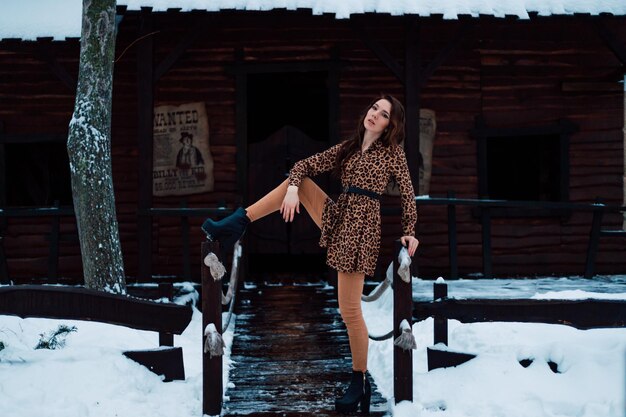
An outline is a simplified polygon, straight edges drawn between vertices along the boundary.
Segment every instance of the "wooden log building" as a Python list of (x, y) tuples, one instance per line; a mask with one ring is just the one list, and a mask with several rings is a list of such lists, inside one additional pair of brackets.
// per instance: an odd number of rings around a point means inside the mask
[[(147, 0), (141, 9), (131, 9), (118, 1), (118, 27), (113, 95), (112, 161), (117, 210), (126, 273), (130, 280), (148, 281), (160, 275), (199, 280), (202, 215), (157, 212), (153, 208), (234, 208), (253, 200), (279, 182), (294, 161), (342, 140), (352, 133), (359, 114), (371, 98), (383, 91), (403, 100), (408, 111), (406, 148), (416, 188), (419, 163), (419, 109), (431, 109), (437, 115), (429, 196), (444, 197), (451, 191), (458, 198), (592, 203), (598, 199), (616, 207), (623, 206), (624, 148), (624, 79), (626, 60), (626, 12), (550, 14), (529, 10), (527, 16), (484, 13), (447, 16), (440, 12), (427, 16), (364, 12), (338, 18), (338, 13), (316, 13), (311, 9), (187, 11), (177, 8), (158, 10)], [(80, 47), (78, 33), (61, 36), (17, 37), (3, 34), (0, 43), (0, 205), (5, 215), (0, 218), (0, 274), (5, 282), (81, 282), (81, 259), (71, 201), (65, 142), (73, 109)], [(583, 273), (592, 219), (592, 211), (502, 209), (491, 211), (493, 276), (578, 275)], [(215, 185), (211, 192), (182, 196), (155, 197), (152, 192), (153, 107), (203, 101), (208, 116)], [(252, 226), (247, 236), (248, 273), (270, 270), (259, 259), (286, 268), (323, 272), (323, 250), (317, 246), (316, 226), (305, 216), (291, 225), (283, 225), (277, 215)], [(448, 269), (448, 222), (445, 206), (420, 204), (418, 232), (421, 243), (417, 259), (423, 277), (445, 276)], [(482, 272), (481, 209), (457, 206), (458, 266), (460, 276)], [(602, 238), (599, 242), (596, 271), (604, 275), (626, 273), (626, 237)], [(400, 237), (399, 215), (384, 215), (384, 237), (378, 275), (389, 265), (393, 239)], [(602, 228), (622, 230), (623, 215), (617, 209), (603, 216)], [(62, 215), (22, 215), (18, 209), (56, 206)], [(317, 180), (333, 194), (339, 192), (335, 179), (324, 177)], [(384, 197), (383, 209), (400, 206), (398, 197)]]

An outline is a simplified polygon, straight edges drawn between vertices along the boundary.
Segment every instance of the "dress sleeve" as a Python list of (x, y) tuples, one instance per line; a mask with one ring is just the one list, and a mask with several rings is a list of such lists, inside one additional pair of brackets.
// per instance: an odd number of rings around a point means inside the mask
[(337, 144), (322, 152), (313, 155), (305, 159), (296, 162), (290, 171), (288, 184), (291, 186), (299, 186), (304, 177), (310, 177), (332, 170), (334, 167), (337, 154), (342, 144)]
[(402, 214), (402, 227), (404, 236), (415, 236), (415, 224), (417, 220), (417, 211), (414, 190), (409, 171), (404, 150), (401, 146), (396, 146), (394, 153), (394, 157), (392, 161), (392, 172), (399, 186), (401, 198)]

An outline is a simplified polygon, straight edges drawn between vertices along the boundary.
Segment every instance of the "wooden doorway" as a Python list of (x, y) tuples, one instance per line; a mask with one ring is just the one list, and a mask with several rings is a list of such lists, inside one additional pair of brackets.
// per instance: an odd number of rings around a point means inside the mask
[[(287, 178), (288, 172), (294, 163), (330, 146), (330, 115), (328, 82), (329, 78), (328, 71), (308, 71), (304, 72), (284, 72), (249, 74), (247, 78), (247, 170), (247, 202), (256, 201)], [(325, 250), (318, 246), (319, 230), (302, 207), (301, 214), (293, 223), (285, 223), (280, 216), (275, 214), (259, 220), (248, 231), (249, 265), (251, 271), (263, 273), (292, 272), (325, 273)], [(330, 182), (329, 175), (325, 174), (314, 179), (323, 189), (328, 190)]]

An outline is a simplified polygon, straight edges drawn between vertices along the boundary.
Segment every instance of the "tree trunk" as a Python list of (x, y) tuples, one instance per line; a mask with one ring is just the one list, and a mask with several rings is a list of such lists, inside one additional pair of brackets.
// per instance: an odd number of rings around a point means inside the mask
[(112, 176), (110, 138), (113, 67), (115, 44), (115, 24), (116, 0), (83, 0), (83, 14), (79, 72), (74, 113), (69, 126), (68, 149), (72, 183), (72, 193), (78, 228), (86, 287), (116, 293), (125, 293), (125, 279), (115, 206)]

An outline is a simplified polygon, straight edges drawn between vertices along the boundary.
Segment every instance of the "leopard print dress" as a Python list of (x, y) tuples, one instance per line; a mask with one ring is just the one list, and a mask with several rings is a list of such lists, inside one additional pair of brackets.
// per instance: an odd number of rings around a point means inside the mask
[[(380, 201), (361, 194), (341, 193), (336, 202), (329, 198), (325, 202), (322, 215), (320, 246), (327, 248), (327, 264), (338, 271), (350, 273), (363, 273), (373, 277), (380, 246), (381, 230)], [(414, 192), (404, 151), (400, 146), (385, 147), (377, 139), (366, 151), (355, 153), (346, 163), (341, 173), (342, 187), (353, 186), (382, 194), (392, 176), (397, 180), (401, 194), (402, 218), (402, 227), (404, 235), (413, 237), (417, 214)], [(299, 186), (304, 177), (310, 177), (332, 170), (335, 165), (336, 155), (342, 144), (338, 144), (322, 152), (295, 163), (289, 174), (289, 185)]]

